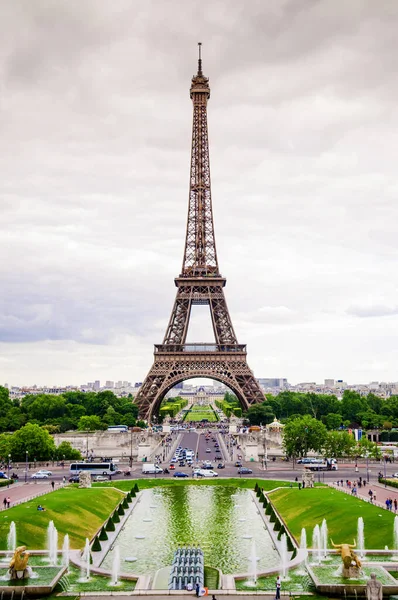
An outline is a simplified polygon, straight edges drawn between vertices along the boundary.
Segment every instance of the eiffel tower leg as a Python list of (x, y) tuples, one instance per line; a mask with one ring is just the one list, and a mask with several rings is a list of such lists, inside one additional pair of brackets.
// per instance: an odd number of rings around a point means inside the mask
[(226, 385), (239, 399), (243, 410), (247, 410), (251, 404), (264, 401), (264, 396), (246, 361), (246, 354), (242, 352), (220, 352), (214, 353), (210, 352), (205, 355), (187, 351), (188, 352), (163, 352), (155, 353), (155, 360), (135, 400), (139, 407), (140, 416), (150, 422), (154, 413), (158, 411), (162, 400), (167, 392), (179, 382), (196, 377), (206, 377), (214, 379)]

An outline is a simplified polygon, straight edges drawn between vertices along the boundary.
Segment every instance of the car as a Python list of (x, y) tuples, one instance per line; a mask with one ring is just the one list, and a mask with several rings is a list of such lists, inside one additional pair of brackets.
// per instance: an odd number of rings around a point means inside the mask
[(169, 469), (171, 470), (175, 470), (175, 464), (170, 464)]
[(107, 481), (108, 479), (109, 478), (103, 475), (98, 475), (94, 477), (94, 481)]
[(251, 474), (254, 472), (250, 469), (245, 467), (240, 467), (238, 470), (238, 474)]
[(33, 479), (48, 479), (48, 474), (44, 473), (37, 472), (37, 473), (32, 474), (31, 477)]
[(217, 466), (218, 469), (222, 469), (225, 468), (225, 464), (221, 463), (220, 462)]
[(204, 463), (201, 468), (204, 469), (213, 469), (213, 465), (210, 463)]
[(173, 477), (183, 478), (188, 477), (190, 476), (186, 473), (180, 471), (176, 471), (173, 475)]
[(218, 473), (212, 470), (204, 470), (204, 472), (203, 476), (206, 477), (218, 477)]
[(210, 448), (206, 448), (206, 453), (211, 453), (211, 449)]
[(52, 476), (52, 471), (44, 469), (41, 469), (37, 472), (39, 473), (43, 473), (49, 475), (47, 476)]
[(177, 460), (177, 457), (173, 457), (171, 460), (171, 463), (173, 463), (177, 462), (178, 458)]
[(242, 462), (240, 461), (236, 461), (235, 463), (235, 467), (242, 467)]
[(4, 472), (0, 472), (0, 479), (8, 479), (8, 477)]
[(186, 465), (187, 464), (183, 461), (182, 461), (179, 463), (179, 467), (185, 467)]
[(75, 475), (69, 478), (69, 480), (70, 483), (79, 483), (80, 479), (79, 481), (79, 476), (77, 475)]

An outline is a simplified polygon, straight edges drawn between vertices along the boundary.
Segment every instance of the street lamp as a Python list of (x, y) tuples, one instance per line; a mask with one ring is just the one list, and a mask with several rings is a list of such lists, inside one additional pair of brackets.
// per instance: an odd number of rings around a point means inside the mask
[(385, 488), (387, 487), (386, 476), (386, 455), (384, 458), (384, 478)]
[(28, 466), (28, 452), (26, 449), (25, 464), (25, 483), (27, 483)]
[(367, 452), (366, 457), (367, 474), (367, 481), (369, 484), (369, 456)]
[(10, 473), (10, 464), (11, 454), (8, 454), (8, 486), (6, 487), (9, 487)]

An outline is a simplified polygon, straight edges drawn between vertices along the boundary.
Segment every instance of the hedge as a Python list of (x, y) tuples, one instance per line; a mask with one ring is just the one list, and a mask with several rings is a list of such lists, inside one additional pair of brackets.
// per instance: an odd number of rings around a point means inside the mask
[(101, 545), (98, 536), (96, 536), (92, 545), (91, 549), (94, 553), (95, 552), (101, 551)]
[(108, 536), (104, 527), (103, 525), (99, 534), (99, 540), (106, 541), (108, 538)]
[(122, 516), (123, 515), (125, 514), (124, 507), (123, 509), (122, 503), (118, 505), (117, 511), (118, 515)]
[(113, 522), (115, 523), (119, 523), (120, 522), (120, 518), (116, 509), (115, 511), (111, 517)]
[(110, 517), (105, 527), (106, 531), (115, 531), (115, 526), (113, 521)]
[(5, 487), (14, 483), (14, 480), (12, 479), (4, 479), (0, 480), (0, 487)]

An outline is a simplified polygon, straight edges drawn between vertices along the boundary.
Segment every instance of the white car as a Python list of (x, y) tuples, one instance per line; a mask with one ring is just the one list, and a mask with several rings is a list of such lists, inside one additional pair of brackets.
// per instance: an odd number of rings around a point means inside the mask
[(33, 479), (48, 479), (49, 475), (47, 473), (39, 472), (38, 472), (31, 475), (32, 480)]
[(218, 477), (218, 473), (212, 470), (201, 469), (197, 469), (193, 471), (193, 476), (200, 477)]
[(48, 476), (52, 476), (52, 471), (44, 469), (41, 469), (37, 472), (40, 473), (47, 474)]
[(108, 477), (107, 477), (103, 475), (98, 475), (94, 477), (94, 481), (108, 481)]
[(211, 453), (211, 449), (210, 448), (206, 448), (206, 453)]

